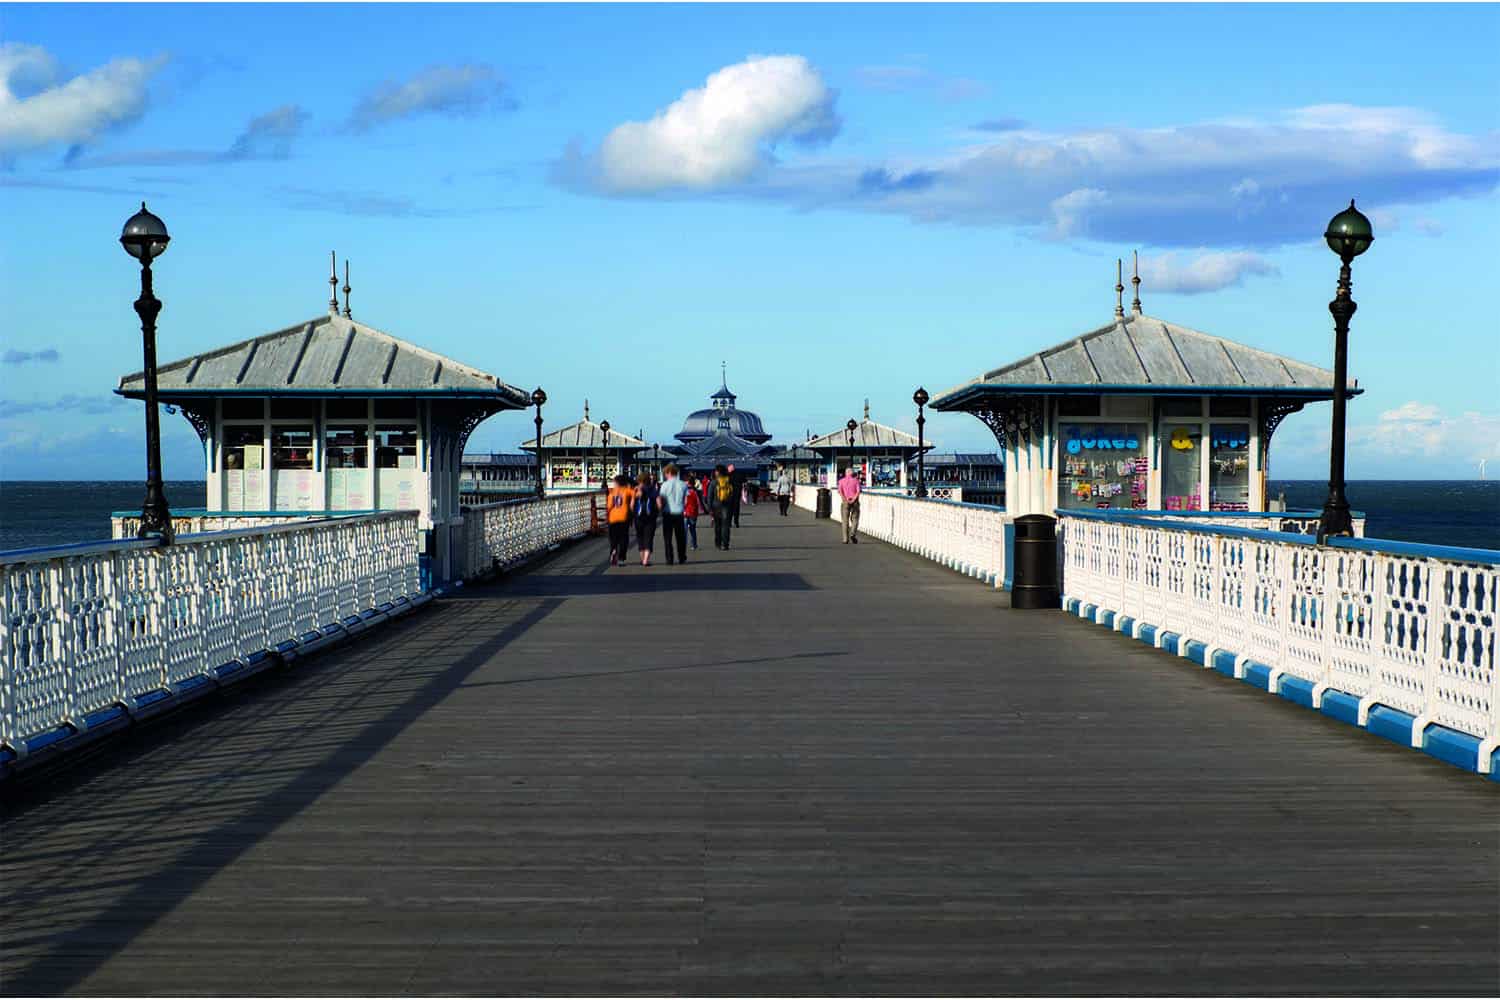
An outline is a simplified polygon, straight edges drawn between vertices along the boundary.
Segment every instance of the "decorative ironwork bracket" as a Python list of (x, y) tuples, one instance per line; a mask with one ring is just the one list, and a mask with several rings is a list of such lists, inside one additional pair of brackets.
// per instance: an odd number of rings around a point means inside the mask
[(1029, 396), (1009, 396), (967, 411), (978, 418), (989, 428), (1003, 452), (1009, 441), (1019, 445), (1028, 444), (1041, 435), (1044, 410), (1042, 397)]

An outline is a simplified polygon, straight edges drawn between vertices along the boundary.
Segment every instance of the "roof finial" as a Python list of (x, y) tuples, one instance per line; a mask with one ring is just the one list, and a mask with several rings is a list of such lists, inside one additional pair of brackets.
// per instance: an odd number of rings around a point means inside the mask
[(331, 273), (329, 281), (331, 287), (329, 305), (329, 312), (336, 317), (339, 313), (339, 307), (337, 299), (337, 288), (338, 284), (337, 273), (336, 251), (331, 251)]
[(1115, 317), (1119, 318), (1123, 318), (1124, 314), (1123, 303), (1123, 294), (1124, 288), (1123, 283), (1122, 260), (1117, 258), (1117, 282), (1115, 288), (1117, 301), (1114, 312)]
[(349, 263), (346, 258), (345, 265), (345, 277), (342, 289), (344, 296), (344, 306), (343, 315), (345, 318), (352, 319), (352, 313), (349, 302), (349, 296), (351, 291), (351, 287), (349, 281)]
[(589, 401), (585, 398), (584, 405), (584, 422), (590, 422), (590, 414)]
[(869, 421), (870, 415), (869, 399), (865, 397), (864, 403), (863, 418), (865, 421)]
[(721, 388), (725, 391), (727, 391), (727, 362), (721, 360)]
[(1139, 268), (1138, 251), (1133, 251), (1133, 268), (1134, 272), (1132, 280), (1134, 298), (1132, 304), (1132, 311), (1134, 316), (1139, 316), (1143, 314), (1142, 305), (1139, 296), (1139, 292), (1141, 281), (1139, 274)]

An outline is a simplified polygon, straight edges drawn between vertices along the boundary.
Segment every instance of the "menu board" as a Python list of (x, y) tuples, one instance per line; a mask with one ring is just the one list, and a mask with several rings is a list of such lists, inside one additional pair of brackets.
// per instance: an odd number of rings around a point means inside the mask
[(243, 475), (243, 506), (238, 509), (247, 510), (265, 510), (266, 483), (265, 479), (266, 473), (261, 469), (250, 470), (246, 469)]
[(363, 468), (335, 468), (329, 470), (328, 489), (329, 493), (328, 510), (372, 510), (369, 494), (369, 471)]
[(419, 509), (419, 474), (415, 470), (382, 468), (378, 470), (378, 485), (377, 507), (383, 510), (406, 510)]

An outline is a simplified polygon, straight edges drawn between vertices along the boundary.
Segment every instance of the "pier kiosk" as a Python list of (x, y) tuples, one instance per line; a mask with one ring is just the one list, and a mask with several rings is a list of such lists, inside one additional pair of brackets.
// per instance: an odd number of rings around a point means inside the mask
[[(856, 424), (851, 448), (848, 428), (842, 426), (828, 433), (814, 437), (800, 445), (804, 449), (814, 451), (822, 457), (823, 464), (817, 484), (831, 487), (837, 482), (838, 469), (849, 465), (851, 458), (866, 488), (904, 490), (908, 487), (907, 465), (914, 461), (919, 448), (916, 436), (870, 419), (868, 399), (864, 406), (863, 419)], [(922, 451), (930, 451), (933, 447), (932, 442), (925, 442)]]
[[(1055, 509), (1097, 508), (1182, 511), (1265, 512), (1270, 441), (1279, 422), (1308, 403), (1333, 398), (1333, 372), (1143, 314), (1138, 305), (1129, 316), (1119, 307), (1112, 323), (983, 374), (932, 398), (934, 410), (970, 412), (991, 428), (1003, 451), (1005, 505), (1008, 514), (1050, 513)], [(1350, 394), (1362, 391), (1351, 381)]]
[[(545, 490), (549, 493), (601, 491), (622, 469), (632, 471), (634, 453), (645, 446), (641, 439), (610, 428), (607, 435), (602, 425), (590, 420), (589, 405), (585, 400), (583, 419), (571, 425), (543, 434), (540, 448)], [(535, 454), (539, 449), (534, 437), (519, 445), (524, 452)]]
[[(460, 473), (463, 444), (480, 421), (498, 412), (528, 408), (530, 395), (493, 376), (330, 311), (329, 315), (159, 366), (157, 391), (162, 402), (180, 410), (200, 436), (205, 448), (208, 512), (274, 515), (402, 509), (418, 510), (435, 579), (446, 579), (450, 544), (461, 534)], [(144, 399), (143, 372), (121, 377), (116, 392), (128, 398)]]

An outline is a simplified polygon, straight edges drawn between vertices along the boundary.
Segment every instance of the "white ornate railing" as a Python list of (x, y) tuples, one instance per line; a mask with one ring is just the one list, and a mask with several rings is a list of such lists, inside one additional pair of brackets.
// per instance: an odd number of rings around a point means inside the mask
[[(178, 536), (311, 521), (316, 520), (357, 516), (377, 512), (372, 510), (354, 511), (260, 511), (256, 512), (240, 511), (211, 512), (203, 509), (175, 509), (170, 512), (174, 535)], [(139, 536), (140, 512), (116, 512), (111, 515), (111, 537), (117, 540), (134, 539)]]
[(458, 576), (463, 579), (471, 579), (505, 567), (523, 558), (562, 542), (585, 534), (590, 530), (592, 505), (599, 494), (593, 491), (586, 493), (567, 493), (536, 499), (515, 500), (464, 508), (463, 566), (459, 568)]
[(91, 715), (116, 706), (128, 712), (218, 677), (251, 659), (319, 644), (419, 598), (417, 513), (388, 513), (185, 536), (169, 547), (157, 541), (123, 541), (18, 551), (0, 555), (0, 743), (23, 754), (32, 738), (61, 729), (88, 730)]
[(1314, 708), (1331, 692), (1343, 692), (1358, 701), (1359, 724), (1365, 724), (1371, 706), (1386, 706), (1413, 717), (1412, 742), (1420, 747), (1427, 724), (1435, 723), (1479, 740), (1479, 770), (1489, 771), (1491, 754), (1500, 743), (1500, 676), (1496, 673), (1497, 603), (1500, 598), (1500, 552), (1342, 538), (1321, 547), (1307, 536), (1090, 512), (1060, 512), (1059, 533), (1065, 607), (1076, 600), (1098, 620), (1141, 637), (1143, 629), (1154, 629), (1157, 645), (1174, 642), (1180, 654), (1200, 656), (1207, 667), (1232, 657), (1236, 677), (1251, 669), (1269, 668), (1268, 689), (1279, 692), (1282, 678), (1299, 678), (1309, 686)]
[[(1003, 509), (936, 499), (916, 499), (897, 493), (885, 493), (866, 490), (860, 496), (859, 532), (913, 552), (999, 588), (1005, 581), (1005, 538), (1006, 516)], [(794, 500), (798, 507), (815, 510), (817, 487), (798, 486)], [(836, 493), (832, 497), (832, 522), (838, 524), (841, 518), (841, 502)]]

